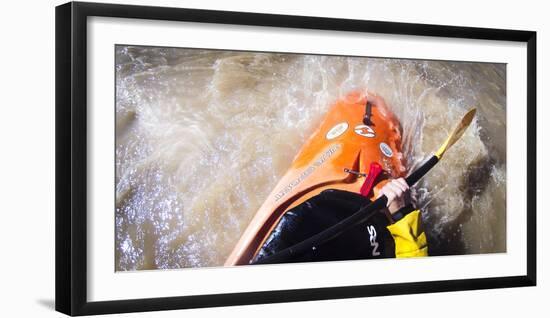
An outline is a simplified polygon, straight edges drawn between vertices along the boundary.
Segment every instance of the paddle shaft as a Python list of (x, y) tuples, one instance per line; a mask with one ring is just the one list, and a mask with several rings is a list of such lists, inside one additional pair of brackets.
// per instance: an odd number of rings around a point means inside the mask
[[(259, 260), (252, 264), (264, 264), (281, 263), (298, 256), (302, 255), (308, 251), (313, 250), (325, 243), (335, 238), (347, 230), (354, 226), (365, 222), (381, 209), (386, 208), (387, 203), (387, 196), (383, 195), (359, 210), (354, 214), (317, 234), (299, 243)], [(407, 184), (411, 186), (417, 182), (431, 169), (438, 163), (439, 159), (436, 155), (432, 157), (405, 179)]]

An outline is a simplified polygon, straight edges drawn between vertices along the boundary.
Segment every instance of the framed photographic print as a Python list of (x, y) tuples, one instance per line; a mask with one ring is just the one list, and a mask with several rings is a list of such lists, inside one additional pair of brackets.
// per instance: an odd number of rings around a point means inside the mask
[(71, 2), (56, 8), (56, 310), (71, 315), (82, 315), (479, 289), (536, 285), (535, 196), (536, 32), (188, 9)]

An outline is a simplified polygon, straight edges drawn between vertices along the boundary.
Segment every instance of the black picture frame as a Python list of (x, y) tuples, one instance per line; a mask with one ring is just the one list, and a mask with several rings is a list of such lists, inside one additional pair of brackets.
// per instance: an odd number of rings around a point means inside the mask
[[(160, 7), (71, 2), (56, 7), (56, 85), (56, 230), (56, 289), (55, 304), (56, 310), (69, 315), (85, 315), (254, 304), (375, 296), (528, 286), (536, 286), (536, 32), (510, 30), (356, 20), (219, 11)], [(223, 24), (363, 32), (389, 34), (525, 42), (527, 47), (527, 161), (525, 165), (527, 182), (527, 274), (522, 276), (389, 284), (345, 287), (303, 289), (157, 298), (87, 302), (87, 105), (87, 18), (92, 16), (160, 20), (198, 22)]]

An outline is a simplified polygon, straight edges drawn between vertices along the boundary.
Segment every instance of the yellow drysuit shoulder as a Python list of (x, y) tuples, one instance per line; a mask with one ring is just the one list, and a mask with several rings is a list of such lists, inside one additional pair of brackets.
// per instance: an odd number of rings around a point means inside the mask
[(393, 237), (395, 244), (395, 254), (396, 258), (415, 257), (428, 256), (428, 249), (426, 235), (423, 229), (419, 210), (414, 211), (409, 213), (404, 217), (395, 223), (388, 226), (387, 227)]

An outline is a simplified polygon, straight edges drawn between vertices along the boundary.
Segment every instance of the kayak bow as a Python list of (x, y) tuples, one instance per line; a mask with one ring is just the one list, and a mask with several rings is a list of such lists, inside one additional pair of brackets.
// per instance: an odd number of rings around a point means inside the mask
[(275, 187), (253, 218), (225, 263), (226, 266), (249, 264), (258, 252), (269, 235), (285, 212), (327, 189), (336, 189), (360, 193), (365, 179), (365, 175), (372, 163), (377, 163), (383, 168), (384, 174), (380, 177), (369, 197), (374, 198), (388, 178), (403, 177), (406, 170), (401, 150), (401, 124), (388, 108), (382, 98), (371, 94), (352, 92), (332, 105), (318, 128), (306, 142), (292, 162), (291, 166)]

